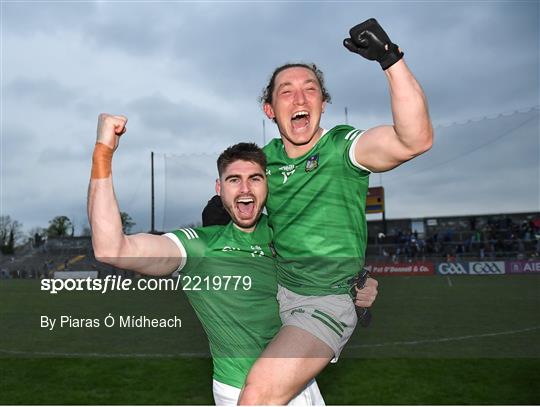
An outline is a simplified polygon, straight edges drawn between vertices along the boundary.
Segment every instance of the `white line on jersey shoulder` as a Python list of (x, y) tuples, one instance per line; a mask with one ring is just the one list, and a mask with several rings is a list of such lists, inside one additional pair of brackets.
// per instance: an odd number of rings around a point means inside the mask
[(354, 129), (352, 130), (346, 134), (345, 139), (346, 140), (352, 140), (355, 136), (355, 132), (357, 136), (360, 131), (361, 130), (355, 129)]
[(187, 238), (189, 240), (199, 238), (198, 233), (197, 235), (196, 231), (191, 228), (182, 228), (184, 229), (179, 229)]
[(355, 153), (356, 145), (357, 142), (365, 132), (366, 131), (363, 131), (357, 130), (358, 134), (354, 135), (354, 139), (349, 148), (349, 158), (352, 164), (358, 168), (367, 171), (371, 173), (372, 171), (360, 164), (356, 159)]
[(165, 233), (164, 236), (165, 236), (173, 241), (178, 247), (180, 251), (180, 256), (181, 258), (179, 267), (174, 271), (176, 272), (180, 272), (186, 264), (187, 260), (187, 252), (184, 246), (178, 237), (173, 233)]

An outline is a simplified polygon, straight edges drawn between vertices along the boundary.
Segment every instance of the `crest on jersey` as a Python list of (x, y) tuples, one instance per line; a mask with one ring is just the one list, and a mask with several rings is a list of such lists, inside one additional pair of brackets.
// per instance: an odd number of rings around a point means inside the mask
[(318, 167), (319, 161), (319, 155), (318, 153), (314, 155), (310, 157), (309, 157), (306, 163), (305, 170), (306, 172), (310, 172), (314, 170)]

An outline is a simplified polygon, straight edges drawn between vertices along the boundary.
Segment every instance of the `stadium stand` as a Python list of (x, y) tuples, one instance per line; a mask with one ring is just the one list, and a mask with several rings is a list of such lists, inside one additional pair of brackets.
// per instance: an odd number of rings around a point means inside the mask
[(396, 219), (386, 220), (386, 225), (381, 221), (368, 221), (368, 243), (367, 257), (372, 260), (395, 261), (427, 260), (443, 261), (513, 259), (523, 260), (540, 257), (540, 212), (525, 213), (435, 217), (415, 219)]
[[(385, 221), (368, 221), (368, 238), (367, 261), (400, 263), (418, 261), (450, 262), (458, 261), (507, 260), (527, 260), (540, 259), (540, 212), (525, 213), (432, 217), (413, 219), (390, 219)], [(54, 271), (98, 271), (99, 278), (109, 274), (131, 277), (134, 273), (114, 268), (99, 262), (94, 258), (90, 237), (66, 237), (62, 238), (50, 238), (38, 245), (31, 241), (17, 248), (15, 255), (0, 256), (0, 278), (40, 278), (53, 277)]]
[(52, 278), (55, 271), (97, 271), (100, 277), (109, 274), (120, 274), (124, 276), (132, 276), (131, 272), (116, 269), (97, 261), (94, 256), (90, 237), (64, 237), (60, 238), (50, 238), (38, 245), (31, 241), (17, 248), (14, 255), (0, 256), (0, 278)]

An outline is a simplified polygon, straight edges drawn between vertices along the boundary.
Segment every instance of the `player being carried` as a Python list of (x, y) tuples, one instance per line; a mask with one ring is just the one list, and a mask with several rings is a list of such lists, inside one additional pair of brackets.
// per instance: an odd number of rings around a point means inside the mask
[[(113, 188), (111, 165), (113, 154), (126, 127), (126, 117), (101, 114), (99, 119), (88, 198), (88, 214), (92, 231), (92, 242), (96, 259), (123, 269), (129, 269), (146, 275), (161, 276), (170, 274), (177, 270), (185, 275), (207, 277), (214, 283), (216, 277), (221, 283), (218, 290), (215, 284), (209, 289), (185, 291), (208, 336), (214, 364), (213, 383), (214, 398), (217, 405), (236, 405), (245, 378), (252, 364), (278, 331), (281, 325), (277, 300), (277, 280), (270, 246), (272, 237), (266, 215), (260, 215), (267, 196), (266, 161), (263, 151), (253, 144), (240, 143), (224, 151), (218, 159), (219, 178), (216, 183), (216, 190), (232, 220), (228, 225), (181, 229), (161, 236), (143, 233), (132, 235), (123, 235), (119, 209)], [(308, 405), (324, 404), (316, 383), (311, 379), (292, 398), (291, 404)], [(358, 302), (370, 307), (375, 293), (375, 281), (371, 280), (369, 285), (358, 293)], [(242, 282), (239, 290), (235, 283), (225, 284), (227, 276)]]
[(382, 125), (363, 131), (342, 124), (327, 131), (320, 127), (321, 116), (330, 97), (324, 86), (323, 73), (311, 64), (288, 64), (275, 69), (261, 99), (266, 116), (277, 124), (281, 137), (272, 141), (265, 147), (269, 193), (267, 202), (268, 222), (273, 231), (277, 256), (280, 314), (284, 326), (251, 369), (241, 395), (240, 404), (284, 404), (311, 380), (332, 360), (336, 360), (353, 331), (357, 322), (354, 306), (349, 295), (352, 280), (363, 267), (367, 240), (365, 205), (369, 173), (387, 171), (427, 151), (432, 146), (433, 132), (424, 93), (403, 59), (403, 53), (390, 39), (375, 19), (370, 19), (350, 29), (350, 38), (344, 39), (344, 46), (350, 51), (379, 62), (389, 83), (393, 125)]

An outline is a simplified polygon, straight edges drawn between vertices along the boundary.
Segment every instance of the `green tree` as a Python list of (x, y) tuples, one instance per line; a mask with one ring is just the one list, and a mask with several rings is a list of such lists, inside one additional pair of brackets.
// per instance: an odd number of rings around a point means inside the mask
[(49, 226), (47, 230), (47, 235), (50, 237), (58, 237), (73, 236), (74, 232), (74, 226), (70, 219), (66, 216), (57, 216), (49, 221)]
[(120, 212), (122, 227), (124, 233), (127, 234), (129, 233), (132, 227), (136, 224), (131, 217), (127, 212)]
[(16, 220), (12, 220), (9, 215), (2, 215), (0, 218), (0, 251), (4, 254), (13, 254), (15, 249), (16, 244), (19, 243), (22, 237), (22, 224)]

